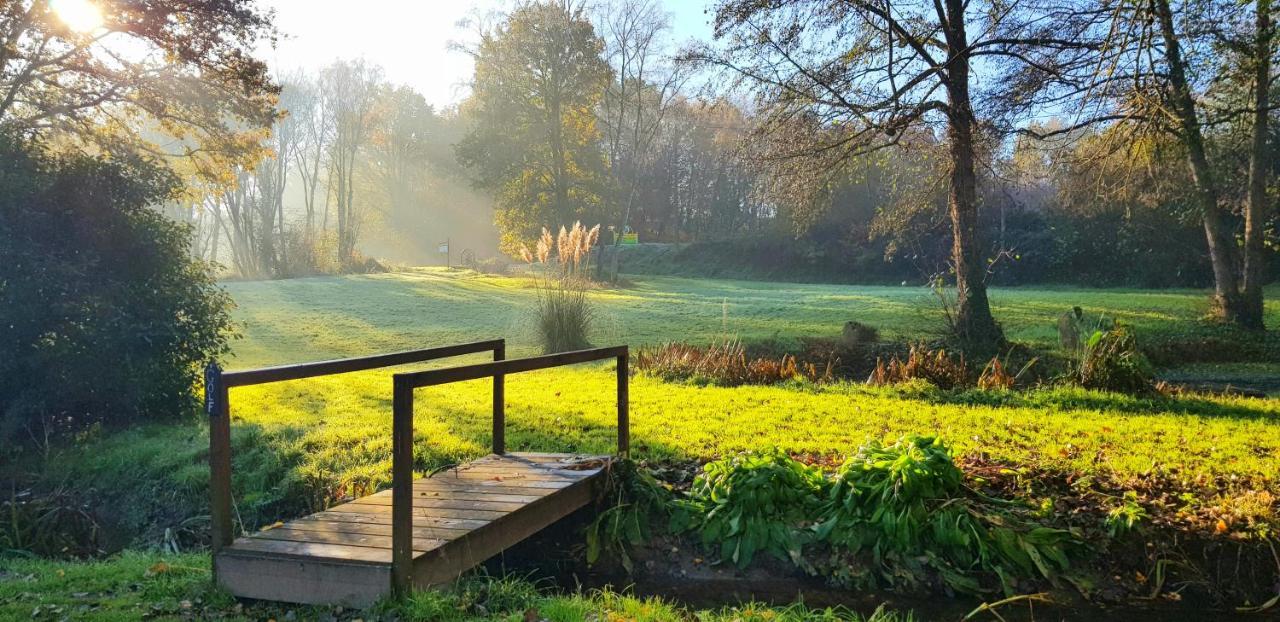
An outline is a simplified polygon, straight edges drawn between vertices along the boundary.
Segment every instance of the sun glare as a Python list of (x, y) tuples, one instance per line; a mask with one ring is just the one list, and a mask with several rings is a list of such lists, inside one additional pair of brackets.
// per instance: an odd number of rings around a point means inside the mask
[(103, 25), (103, 18), (100, 9), (93, 3), (88, 0), (52, 0), (50, 5), (59, 18), (71, 29), (78, 32), (90, 32)]

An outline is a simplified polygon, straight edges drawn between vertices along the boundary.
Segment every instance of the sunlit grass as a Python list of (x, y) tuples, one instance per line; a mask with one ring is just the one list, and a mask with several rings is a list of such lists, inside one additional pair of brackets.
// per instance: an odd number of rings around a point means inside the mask
[[(239, 602), (212, 585), (209, 558), (206, 554), (170, 555), (131, 552), (105, 560), (81, 563), (0, 557), (0, 620), (85, 620), (97, 622), (121, 622), (145, 619), (168, 620), (216, 619), (225, 621), (282, 619), (311, 620), (363, 619), (369, 615), (334, 606), (304, 606), (263, 602)], [(446, 589), (417, 592), (402, 600), (379, 603), (372, 611), (382, 619), (427, 620), (434, 622), (476, 622), (526, 620), (533, 611), (536, 619), (557, 622), (580, 622), (593, 619), (639, 622), (682, 622), (693, 619), (709, 622), (861, 622), (907, 622), (911, 616), (877, 612), (867, 618), (842, 609), (810, 609), (798, 604), (781, 608), (753, 603), (695, 612), (658, 598), (641, 598), (608, 590), (548, 594), (524, 579), (478, 576)]]
[[(638, 457), (649, 459), (708, 459), (731, 451), (775, 446), (795, 453), (846, 454), (870, 439), (889, 440), (906, 433), (938, 434), (961, 453), (980, 454), (1008, 464), (1130, 477), (1176, 470), (1178, 478), (1237, 478), (1240, 486), (1274, 487), (1280, 448), (1280, 399), (1197, 397), (1152, 400), (1072, 389), (1046, 389), (1023, 393), (949, 393), (924, 387), (872, 388), (851, 384), (723, 388), (670, 384), (637, 375), (631, 387), (632, 445)], [(415, 348), (506, 336), (512, 357), (538, 352), (532, 325), (533, 292), (524, 280), (422, 270), (405, 273), (228, 284), (245, 330), (230, 369)], [(314, 510), (346, 494), (363, 494), (390, 482), (391, 369), (231, 390), (237, 509), (248, 528)], [(869, 323), (891, 337), (926, 334), (940, 325), (928, 292), (915, 288), (777, 284), (646, 277), (629, 289), (595, 291), (602, 319), (595, 343), (636, 345), (676, 339), (709, 341), (726, 332), (748, 338), (836, 335), (846, 319)], [(126, 500), (121, 523), (143, 535), (206, 513), (207, 439), (203, 425), (167, 425), (103, 434), (55, 453), (46, 466), (50, 481), (92, 482), (100, 495)], [(614, 375), (609, 363), (535, 372), (507, 378), (509, 450), (609, 452), (615, 444)], [(1051, 340), (1058, 310), (1077, 304), (1122, 317), (1147, 334), (1193, 329), (1202, 310), (1202, 292), (1170, 293), (1019, 289), (994, 292), (998, 314), (1013, 338)], [(489, 443), (490, 383), (475, 381), (417, 391), (415, 453), (422, 468), (485, 454)]]

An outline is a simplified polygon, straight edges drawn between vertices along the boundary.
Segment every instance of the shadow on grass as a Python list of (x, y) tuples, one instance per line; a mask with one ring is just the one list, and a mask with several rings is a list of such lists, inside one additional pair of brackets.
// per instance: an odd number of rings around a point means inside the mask
[(1273, 400), (1234, 399), (1229, 402), (1193, 396), (1166, 397), (1162, 396), (1138, 396), (1073, 388), (1046, 389), (1023, 392), (970, 389), (959, 391), (947, 391), (930, 387), (925, 389), (907, 391), (903, 397), (918, 399), (934, 404), (1004, 408), (1050, 408), (1063, 411), (1096, 411), (1146, 415), (1163, 415), (1168, 414), (1248, 420), (1267, 420), (1280, 422), (1280, 411)]

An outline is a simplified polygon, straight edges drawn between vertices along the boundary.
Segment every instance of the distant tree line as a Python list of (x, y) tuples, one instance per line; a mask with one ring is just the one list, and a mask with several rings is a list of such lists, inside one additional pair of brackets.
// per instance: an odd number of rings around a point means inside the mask
[(955, 286), (949, 314), (958, 337), (975, 345), (996, 346), (1004, 341), (985, 294), (988, 282), (1037, 280), (1148, 285), (1209, 284), (1218, 318), (1259, 329), (1264, 275), (1276, 256), (1275, 43), (1272, 3), (1216, 0), (1034, 0), (1024, 3), (787, 1), (722, 0), (715, 5), (715, 40), (674, 50), (666, 17), (648, 0), (621, 0), (588, 7), (563, 1), (525, 2), (481, 30), (472, 95), (462, 108), (468, 131), (457, 152), (478, 186), (494, 194), (504, 250), (529, 242), (543, 226), (579, 219), (637, 231), (650, 241), (696, 241), (791, 236), (830, 257), (839, 272), (852, 255), (869, 274), (901, 274), (902, 264)]

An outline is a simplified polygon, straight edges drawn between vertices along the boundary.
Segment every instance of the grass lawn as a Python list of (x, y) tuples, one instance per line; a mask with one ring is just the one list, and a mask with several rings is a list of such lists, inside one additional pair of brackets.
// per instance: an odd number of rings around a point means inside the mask
[[(666, 383), (640, 375), (631, 382), (632, 447), (638, 457), (650, 459), (708, 459), (730, 451), (775, 446), (794, 452), (842, 456), (872, 438), (891, 439), (910, 432), (940, 435), (960, 453), (1007, 465), (1105, 476), (1121, 482), (1149, 479), (1154, 473), (1198, 492), (1245, 521), (1274, 518), (1280, 448), (1280, 400), (1199, 396), (1148, 399), (1066, 388), (1013, 392), (945, 392), (921, 384), (882, 389), (850, 384), (725, 388)], [(537, 353), (530, 318), (534, 292), (524, 280), (427, 269), (391, 274), (228, 284), (244, 329), (229, 370), (505, 337), (512, 357)], [(381, 370), (232, 390), (233, 448), (237, 510), (248, 528), (313, 511), (346, 495), (363, 494), (390, 483), (390, 371)], [(941, 332), (941, 320), (931, 295), (921, 288), (811, 285), (642, 277), (626, 289), (597, 291), (596, 343), (642, 345), (671, 340), (709, 341), (727, 334), (749, 339), (835, 336), (847, 319), (872, 324), (887, 338), (921, 337)], [(111, 502), (115, 532), (130, 534), (132, 546), (155, 542), (165, 529), (199, 531), (207, 511), (207, 430), (193, 418), (190, 424), (146, 425), (123, 431), (100, 432), (36, 461), (50, 485), (76, 486)], [(507, 378), (508, 450), (609, 451), (614, 445), (613, 371), (609, 363), (528, 373)], [(1009, 289), (992, 292), (996, 314), (1012, 339), (1048, 347), (1056, 338), (1056, 316), (1074, 304), (1134, 325), (1140, 339), (1199, 332), (1207, 301), (1204, 292)], [(416, 392), (415, 449), (421, 465), (432, 466), (485, 453), (489, 440), (489, 384), (486, 379)], [(0, 573), (0, 615), (10, 601), (32, 610), (29, 600), (13, 598), (12, 578), (28, 571), (5, 561)], [(153, 559), (131, 554), (109, 563), (135, 574)], [(1280, 364), (1255, 362), (1242, 365), (1251, 374), (1280, 373)], [(1268, 324), (1280, 324), (1279, 290), (1270, 291)], [(175, 565), (202, 567), (197, 555)]]
[(450, 590), (416, 593), (404, 601), (381, 603), (369, 611), (355, 611), (338, 607), (312, 607), (265, 603), (242, 604), (212, 586), (207, 554), (168, 555), (129, 552), (101, 562), (76, 563), (0, 558), (0, 620), (92, 620), (102, 622), (209, 619), (226, 620), (418, 620), (437, 622), (518, 622), (532, 618), (552, 622), (581, 622), (588, 619), (642, 622), (682, 622), (695, 618), (701, 622), (908, 622), (912, 617), (878, 613), (865, 617), (843, 609), (810, 609), (799, 605), (783, 608), (754, 604), (694, 612), (658, 599), (633, 597), (606, 590), (563, 595), (541, 592), (535, 584), (519, 579), (479, 577), (464, 581)]
[[(231, 367), (293, 362), (503, 336), (509, 338), (509, 350), (517, 355), (535, 353), (531, 313), (535, 294), (528, 281), (425, 268), (391, 274), (230, 283), (225, 285), (240, 306), (237, 316), (245, 323), (246, 339), (237, 345)], [(942, 334), (944, 326), (938, 304), (930, 291), (921, 287), (824, 285), (661, 277), (632, 277), (631, 288), (598, 290), (593, 297), (598, 306), (594, 338), (597, 344), (627, 343), (634, 346), (673, 340), (709, 341), (728, 334), (748, 340), (776, 337), (837, 336), (845, 321), (855, 320), (875, 326), (887, 339), (920, 339)], [(1005, 288), (991, 291), (993, 310), (1010, 339), (1048, 348), (1057, 342), (1057, 317), (1078, 304), (1091, 316), (1103, 315), (1126, 322), (1142, 336), (1197, 332), (1197, 320), (1208, 312), (1208, 294), (1199, 290), (1110, 290)], [(1280, 324), (1280, 286), (1268, 290), (1268, 325)]]
[[(1280, 399), (1197, 397), (1152, 400), (1073, 389), (1049, 389), (1018, 393), (941, 392), (927, 387), (871, 388), (856, 384), (722, 388), (666, 383), (640, 375), (632, 380), (632, 443), (640, 458), (706, 459), (735, 450), (776, 446), (794, 452), (844, 455), (871, 438), (891, 439), (909, 432), (938, 434), (961, 453), (978, 454), (999, 462), (1130, 478), (1161, 470), (1188, 481), (1207, 480), (1227, 488), (1274, 487), (1280, 450)], [(228, 284), (245, 331), (229, 369), (371, 353), (507, 336), (513, 356), (536, 353), (528, 318), (534, 294), (523, 280), (421, 270), (406, 273)], [(390, 472), (390, 378), (387, 369), (232, 390), (237, 508), (250, 526), (320, 508), (334, 498), (387, 485)], [(748, 338), (834, 334), (848, 317), (873, 324), (890, 334), (916, 335), (939, 327), (929, 294), (917, 288), (771, 284), (643, 277), (631, 289), (598, 291), (598, 344), (714, 339), (722, 330)], [(204, 513), (207, 476), (205, 431), (197, 426), (151, 425), (90, 439), (49, 459), (49, 473), (66, 481), (128, 482), (121, 496), (140, 500), (125, 510), (124, 522), (136, 528)], [(608, 451), (615, 441), (612, 364), (533, 372), (507, 378), (508, 447), (512, 450)], [(1051, 338), (1056, 311), (1073, 303), (1087, 302), (1091, 312), (1114, 314), (1149, 334), (1192, 329), (1205, 304), (1202, 292), (1139, 292), (1019, 289), (994, 291), (997, 314), (1015, 339), (1043, 342)], [(417, 391), (416, 450), (422, 466), (435, 465), (484, 453), (488, 443), (489, 382), (476, 381)], [(1280, 311), (1274, 300), (1269, 307), (1273, 326)]]

